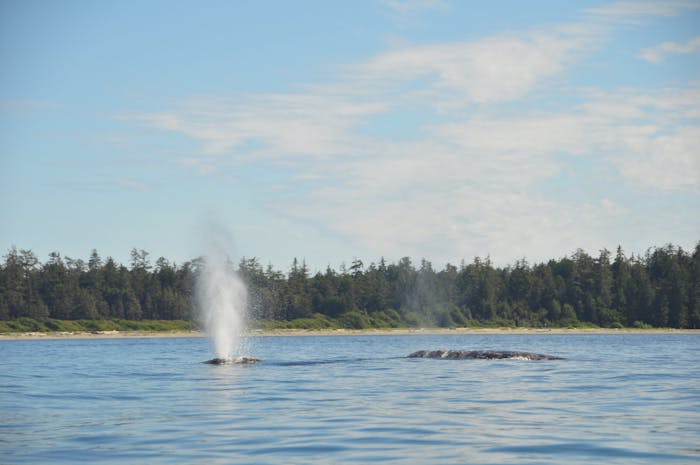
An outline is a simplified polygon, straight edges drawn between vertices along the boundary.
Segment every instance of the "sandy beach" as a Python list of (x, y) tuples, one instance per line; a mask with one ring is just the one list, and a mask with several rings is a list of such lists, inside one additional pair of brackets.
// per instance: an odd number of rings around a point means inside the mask
[[(483, 335), (488, 334), (496, 335), (509, 334), (655, 334), (663, 333), (684, 334), (700, 334), (700, 330), (664, 328), (643, 329), (629, 328), (617, 329), (595, 328), (453, 328), (449, 329), (431, 328), (374, 329), (364, 330), (341, 329), (327, 330), (280, 329), (272, 330), (250, 330), (246, 335), (257, 337), (284, 336), (317, 336), (408, 335), (475, 334)], [(96, 331), (92, 332), (36, 332), (4, 333), (0, 334), (0, 340), (24, 340), (83, 339), (142, 338), (173, 338), (206, 337), (205, 333), (198, 331)]]

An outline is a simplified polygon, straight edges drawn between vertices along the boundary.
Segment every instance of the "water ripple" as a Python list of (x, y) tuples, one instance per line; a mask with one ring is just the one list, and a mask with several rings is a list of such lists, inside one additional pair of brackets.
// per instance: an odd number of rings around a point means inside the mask
[(633, 450), (587, 443), (558, 443), (554, 444), (524, 445), (498, 447), (487, 449), (488, 452), (535, 455), (558, 456), (564, 460), (569, 456), (581, 456), (600, 459), (631, 458), (647, 459), (653, 462), (675, 460), (691, 461), (694, 458), (686, 455), (671, 454)]
[[(613, 464), (699, 463), (700, 455), (700, 372), (696, 364), (700, 338), (692, 335), (607, 336), (475, 335), (420, 336), (267, 338), (251, 341), (252, 354), (267, 361), (253, 366), (209, 366), (198, 362), (209, 358), (207, 342), (201, 339), (78, 341), (0, 341), (0, 352), (4, 355), (0, 384), (0, 463), (72, 464), (78, 462), (120, 464), (141, 463), (194, 464), (361, 463), (434, 464), (438, 463)], [(438, 363), (405, 359), (416, 347), (497, 348), (556, 354), (568, 359), (545, 364), (475, 360)], [(34, 363), (39, 352), (44, 363)]]

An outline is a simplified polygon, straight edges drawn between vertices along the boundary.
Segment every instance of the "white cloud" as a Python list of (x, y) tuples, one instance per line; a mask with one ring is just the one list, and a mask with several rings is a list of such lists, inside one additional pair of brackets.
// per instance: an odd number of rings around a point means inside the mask
[(658, 134), (645, 140), (646, 144), (640, 143), (636, 137), (629, 141), (629, 145), (634, 145), (637, 150), (632, 154), (620, 157), (616, 160), (625, 176), (640, 185), (662, 190), (700, 191), (700, 153), (698, 149), (700, 145), (700, 126), (689, 126), (680, 128), (668, 134)]
[(184, 103), (181, 107), (170, 111), (145, 114), (133, 117), (155, 127), (181, 133), (200, 141), (204, 155), (218, 155), (226, 153), (235, 153), (241, 156), (274, 156), (287, 155), (324, 156), (337, 154), (348, 141), (348, 129), (356, 125), (363, 118), (384, 110), (384, 104), (372, 102), (357, 102), (347, 96), (338, 96), (310, 93), (306, 94), (280, 94), (253, 96), (241, 102), (205, 98)]
[(640, 53), (641, 58), (652, 63), (660, 63), (667, 54), (685, 54), (694, 53), (700, 51), (700, 36), (690, 39), (688, 42), (680, 44), (675, 42), (664, 42), (655, 46), (643, 49)]
[(519, 176), (529, 179), (549, 178), (557, 174), (558, 168), (554, 156), (569, 155), (606, 160), (617, 166), (628, 181), (641, 187), (665, 190), (696, 191), (700, 188), (700, 154), (697, 150), (700, 142), (700, 127), (690, 124), (679, 126), (678, 118), (686, 111), (691, 112), (700, 105), (699, 88), (686, 90), (666, 90), (652, 94), (645, 92), (622, 91), (616, 94), (600, 94), (591, 98), (572, 112), (541, 114), (528, 114), (519, 117), (490, 119), (478, 118), (443, 124), (432, 128), (435, 138), (458, 147), (464, 153), (479, 154), (495, 161), (494, 166), (505, 167), (517, 165)]
[[(201, 152), (177, 160), (205, 175), (215, 174), (222, 163), (258, 163), (260, 170), (284, 161), (289, 183), (296, 187), (293, 202), (277, 183), (266, 191), (279, 213), (332, 231), (375, 254), (396, 258), (408, 254), (446, 261), (476, 253), (491, 253), (495, 259), (507, 261), (525, 255), (536, 260), (551, 257), (552, 250), (591, 249), (617, 245), (606, 241), (611, 235), (630, 234), (623, 226), (635, 223), (634, 213), (611, 198), (604, 183), (596, 184), (595, 172), (618, 173), (615, 180), (637, 189), (661, 193), (672, 191), (695, 195), (700, 187), (699, 128), (691, 119), (700, 117), (700, 85), (656, 90), (624, 89), (608, 92), (592, 89), (569, 89), (567, 94), (578, 102), (567, 108), (533, 110), (531, 106), (515, 107), (537, 92), (544, 93), (575, 61), (578, 55), (596, 44), (595, 30), (585, 24), (517, 34), (511, 33), (472, 41), (409, 46), (379, 54), (365, 62), (348, 66), (335, 82), (322, 86), (310, 86), (295, 93), (249, 95), (238, 99), (195, 98), (171, 109), (134, 117), (149, 125), (189, 136), (201, 143)], [(437, 118), (419, 127), (408, 141), (362, 132), (373, 118), (409, 109)], [(687, 2), (652, 3), (625, 2), (591, 12), (612, 17), (676, 14)], [(571, 173), (598, 187), (576, 198), (554, 197), (545, 189), (562, 174)], [(595, 174), (574, 173), (582, 163)]]
[(217, 166), (215, 162), (201, 157), (183, 157), (185, 158), (180, 158), (175, 162), (182, 166), (194, 168), (200, 175), (207, 175), (215, 173), (218, 171)]
[(363, 196), (363, 192), (348, 188), (338, 189), (313, 199), (307, 205), (291, 204), (285, 206), (285, 211), (311, 222), (322, 220), (324, 227), (331, 228), (377, 256), (381, 254), (390, 259), (397, 259), (402, 256), (427, 257), (438, 263), (489, 253), (497, 263), (506, 263), (523, 256), (538, 260), (550, 258), (553, 250), (572, 250), (573, 245), (595, 250), (606, 245), (604, 231), (609, 230), (609, 222), (620, 218), (621, 209), (607, 199), (592, 203), (574, 204), (527, 190), (513, 189), (493, 178), (490, 186), (465, 184), (460, 185), (406, 188), (387, 198), (375, 199)]
[(700, 3), (696, 0), (667, 0), (665, 1), (626, 1), (616, 2), (597, 8), (586, 9), (586, 11), (594, 15), (617, 21), (626, 22), (636, 22), (641, 18), (645, 17), (664, 16), (676, 16), (683, 10), (687, 9), (700, 8)]
[(665, 191), (671, 190), (698, 193), (700, 189), (700, 153), (697, 149), (700, 138), (700, 126), (693, 122), (700, 116), (700, 86), (695, 85), (684, 89), (663, 89), (656, 91), (636, 91), (628, 89), (613, 93), (593, 93), (588, 103), (580, 107), (585, 113), (598, 119), (598, 124), (585, 127), (588, 144), (598, 143), (610, 161), (620, 169), (621, 173), (628, 181), (637, 186)]
[[(130, 117), (151, 126), (183, 134), (200, 142), (202, 156), (208, 158), (225, 154), (233, 155), (238, 159), (258, 159), (262, 157), (301, 156), (325, 157), (344, 155), (361, 149), (356, 130), (377, 115), (409, 106), (416, 106), (427, 112), (463, 109), (472, 105), (519, 100), (562, 72), (577, 52), (586, 47), (590, 40), (582, 30), (574, 28), (558, 33), (531, 32), (519, 35), (511, 34), (472, 41), (444, 44), (412, 46), (381, 54), (365, 62), (348, 67), (345, 74), (337, 82), (323, 86), (310, 86), (296, 93), (248, 95), (234, 99), (206, 98), (193, 98), (170, 110), (142, 114)], [(199, 170), (212, 172), (209, 161)]]
[(113, 180), (116, 185), (127, 190), (132, 191), (143, 192), (147, 192), (151, 190), (151, 186), (145, 182), (129, 177), (120, 177)]
[(445, 0), (384, 0), (383, 2), (386, 6), (395, 11), (402, 14), (418, 12), (428, 10), (437, 10), (444, 11), (449, 9), (449, 3)]
[(428, 81), (427, 88), (420, 89), (425, 97), (432, 99), (438, 98), (441, 106), (460, 107), (473, 103), (503, 102), (522, 98), (544, 82), (561, 72), (573, 58), (575, 53), (585, 48), (591, 39), (585, 34), (536, 33), (497, 36), (475, 41), (416, 46), (384, 53), (354, 68), (355, 76), (358, 82), (376, 82), (386, 85), (423, 79)]
[[(605, 180), (596, 183), (597, 172), (618, 173), (630, 187), (661, 193), (672, 190), (696, 196), (700, 187), (700, 129), (692, 124), (678, 128), (677, 115), (698, 104), (697, 90), (666, 89), (653, 93), (625, 89), (615, 93), (588, 92), (586, 102), (565, 113), (529, 113), (515, 117), (479, 117), (429, 126), (426, 139), (416, 142), (384, 142), (380, 148), (367, 148), (365, 155), (316, 168), (330, 179), (324, 186), (312, 189), (303, 204), (281, 202), (279, 208), (294, 216), (333, 230), (379, 255), (395, 258), (408, 254), (447, 261), (452, 257), (468, 257), (471, 251), (490, 252), (495, 260), (505, 262), (524, 255), (532, 259), (544, 259), (552, 255), (551, 250), (571, 250), (574, 246), (592, 250), (617, 245), (608, 238), (621, 242), (649, 226), (609, 196)], [(597, 186), (578, 199), (552, 198), (543, 188), (566, 172)], [(574, 160), (581, 160), (593, 172), (589, 176), (578, 172)]]
[(487, 156), (515, 154), (527, 154), (531, 156), (541, 154), (564, 153), (580, 154), (590, 151), (590, 138), (591, 120), (574, 114), (549, 114), (547, 115), (527, 115), (522, 117), (489, 119), (476, 118), (461, 122), (443, 124), (434, 128), (435, 136), (451, 142), (464, 151), (478, 153)]

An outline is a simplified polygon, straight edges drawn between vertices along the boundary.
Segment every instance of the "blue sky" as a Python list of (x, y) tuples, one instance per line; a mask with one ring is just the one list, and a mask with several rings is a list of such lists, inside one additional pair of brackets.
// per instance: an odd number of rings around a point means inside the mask
[(592, 254), (621, 245), (629, 253), (642, 253), (650, 246), (672, 243), (691, 250), (700, 238), (700, 1), (628, 2), (495, 1), (457, 2), (438, 0), (174, 2), (170, 1), (54, 2), (0, 1), (0, 249), (31, 248), (43, 261), (52, 250), (74, 258), (87, 258), (92, 248), (125, 263), (135, 247), (180, 263), (201, 253), (212, 221), (223, 225), (232, 233), (232, 256), (257, 257), (285, 270), (294, 256), (305, 259), (313, 270), (361, 259), (427, 258), (437, 266), (488, 255), (501, 266), (526, 256), (532, 262), (565, 256), (580, 247)]

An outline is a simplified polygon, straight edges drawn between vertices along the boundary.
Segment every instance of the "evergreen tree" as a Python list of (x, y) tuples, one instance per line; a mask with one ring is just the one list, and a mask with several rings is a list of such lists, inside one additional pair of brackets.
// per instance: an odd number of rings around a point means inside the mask
[(311, 317), (311, 299), (309, 294), (308, 269), (304, 260), (300, 266), (297, 259), (295, 257), (287, 280), (286, 293), (286, 319), (290, 320), (298, 318)]
[(691, 328), (696, 329), (700, 328), (700, 242), (698, 242), (691, 258), (690, 267), (690, 277), (689, 310), (688, 327)]
[[(644, 257), (627, 257), (619, 246), (612, 262), (609, 251), (603, 249), (596, 259), (578, 249), (572, 256), (533, 265), (521, 259), (512, 266), (494, 268), (489, 259), (476, 258), (467, 266), (463, 261), (459, 268), (448, 264), (440, 271), (424, 258), (417, 270), (407, 256), (390, 265), (383, 259), (366, 267), (359, 258), (338, 272), (330, 268), (311, 276), (305, 262), (295, 259), (287, 275), (268, 265), (264, 271), (257, 258), (241, 259), (237, 270), (250, 289), (252, 317), (265, 320), (287, 320), (324, 315), (350, 327), (411, 325), (463, 326), (475, 321), (537, 326), (547, 324), (570, 325), (585, 322), (610, 326), (620, 324), (700, 328), (700, 246), (699, 242), (692, 254), (671, 245), (650, 249)], [(43, 265), (31, 251), (11, 247), (0, 266), (0, 319), (53, 317), (63, 319), (113, 318), (184, 319), (192, 318), (194, 284), (203, 262), (198, 258), (179, 266), (162, 257), (152, 266), (145, 250), (132, 249), (129, 269), (111, 259), (104, 259), (93, 249), (87, 262), (51, 253)]]
[(621, 247), (618, 246), (612, 268), (612, 307), (618, 314), (622, 316), (625, 324), (629, 325), (635, 321), (630, 319), (632, 309), (629, 308), (628, 303), (632, 292), (632, 286), (631, 267)]

